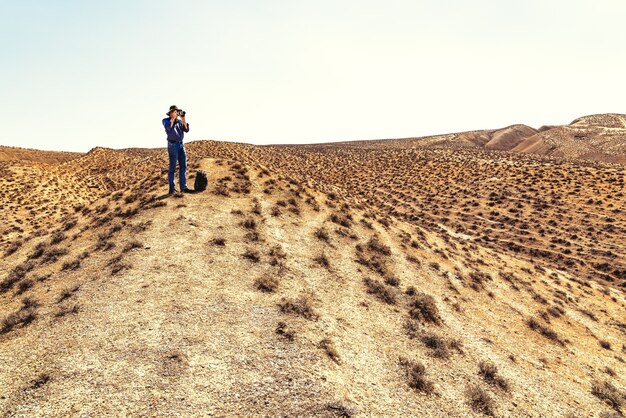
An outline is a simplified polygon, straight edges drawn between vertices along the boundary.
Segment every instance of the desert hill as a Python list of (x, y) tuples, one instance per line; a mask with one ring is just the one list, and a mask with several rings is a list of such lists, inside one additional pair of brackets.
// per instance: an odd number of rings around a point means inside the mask
[[(209, 174), (209, 190), (199, 194), (167, 196), (165, 150), (95, 150), (64, 162), (4, 161), (1, 201), (6, 214), (0, 263), (0, 414), (10, 416), (150, 415), (227, 416), (617, 416), (624, 411), (626, 345), (624, 165), (467, 147), (402, 148), (399, 141), (364, 148), (355, 145), (259, 146), (211, 141), (187, 143), (191, 184), (195, 168)], [(512, 145), (531, 128), (517, 126), (474, 142)], [(34, 174), (43, 180), (34, 188), (24, 186)]]
[(71, 152), (49, 151), (44, 151), (24, 148), (14, 147), (0, 146), (0, 162), (7, 161), (33, 161), (43, 163), (54, 164), (69, 161), (82, 155), (81, 153)]
[(455, 149), (474, 149), (507, 151), (536, 154), (564, 159), (597, 161), (626, 164), (626, 115), (616, 114), (603, 114), (580, 117), (568, 125), (558, 126), (543, 126), (537, 129), (522, 125), (513, 125), (502, 129), (480, 130), (426, 137), (340, 142), (318, 145), (330, 147), (344, 147), (396, 149), (407, 149), (411, 148), (430, 149), (442, 148)]

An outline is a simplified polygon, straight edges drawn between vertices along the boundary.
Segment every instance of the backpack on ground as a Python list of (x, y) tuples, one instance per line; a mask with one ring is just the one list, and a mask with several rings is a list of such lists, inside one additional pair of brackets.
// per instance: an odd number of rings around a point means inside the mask
[(200, 192), (206, 190), (208, 183), (208, 179), (205, 171), (199, 169), (196, 173), (195, 181), (194, 186), (194, 190)]

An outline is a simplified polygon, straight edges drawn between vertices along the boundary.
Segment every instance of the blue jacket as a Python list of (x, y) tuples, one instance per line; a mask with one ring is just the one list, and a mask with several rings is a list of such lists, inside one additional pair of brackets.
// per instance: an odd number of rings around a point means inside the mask
[(166, 118), (161, 121), (164, 127), (167, 134), (167, 140), (171, 142), (178, 142), (183, 143), (184, 133), (189, 131), (189, 124), (187, 124), (186, 130), (180, 118), (175, 120), (172, 127), (170, 118)]

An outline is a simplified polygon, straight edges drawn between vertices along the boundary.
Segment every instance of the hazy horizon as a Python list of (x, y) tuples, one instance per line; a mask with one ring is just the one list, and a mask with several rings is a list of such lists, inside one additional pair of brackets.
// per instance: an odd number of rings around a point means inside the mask
[(547, 2), (477, 1), (463, 2), (349, 0), (334, 2), (233, 1), (226, 4), (216, 1), (150, 2), (142, 0), (89, 5), (75, 0), (51, 2), (29, 0), (4, 4), (5, 15), (11, 17), (0, 31), (8, 41), (0, 46), (5, 63), (0, 70), (0, 121), (5, 128), (0, 145), (84, 152), (96, 146), (112, 148), (154, 148), (166, 146), (161, 120), (172, 103), (186, 110), (191, 129), (186, 141), (209, 139), (257, 144), (291, 144), (415, 137), (526, 124), (533, 127), (567, 124), (583, 115), (620, 112), (626, 86), (621, 82), (626, 60), (619, 52), (626, 39), (621, 23), (626, 4), (612, 0), (594, 2), (553, 0)]

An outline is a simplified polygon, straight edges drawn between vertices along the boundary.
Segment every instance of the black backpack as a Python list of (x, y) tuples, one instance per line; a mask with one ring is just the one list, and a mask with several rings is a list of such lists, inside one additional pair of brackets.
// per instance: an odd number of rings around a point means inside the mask
[(196, 173), (194, 188), (195, 191), (200, 192), (206, 190), (206, 188), (208, 184), (208, 179), (205, 171), (199, 169)]

